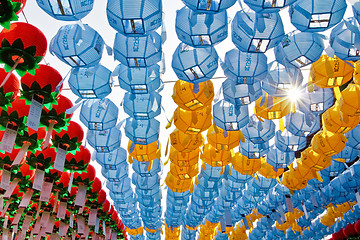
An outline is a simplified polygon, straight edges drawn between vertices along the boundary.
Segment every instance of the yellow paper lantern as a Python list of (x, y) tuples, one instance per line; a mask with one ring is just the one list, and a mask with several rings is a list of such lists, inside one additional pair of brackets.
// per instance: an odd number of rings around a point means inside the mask
[(283, 168), (279, 169), (276, 170), (278, 171), (274, 171), (274, 167), (267, 163), (266, 158), (262, 158), (261, 161), (261, 167), (258, 172), (263, 176), (267, 178), (275, 178), (279, 177), (283, 174), (284, 170)]
[(323, 170), (331, 165), (331, 157), (323, 155), (323, 154), (316, 152), (310, 147), (306, 149), (301, 153), (301, 164), (305, 166), (310, 169), (313, 169), (317, 171)]
[(359, 60), (355, 62), (354, 65), (354, 69), (353, 80), (355, 84), (360, 84), (360, 60)]
[(346, 88), (346, 89), (341, 92), (341, 97), (338, 101), (340, 111), (345, 114), (351, 116), (360, 116), (360, 85), (356, 84), (349, 84)]
[(194, 177), (198, 174), (199, 170), (198, 164), (195, 164), (191, 166), (187, 167), (179, 166), (173, 163), (171, 163), (170, 166), (170, 171), (172, 174), (180, 179), (190, 179)]
[(261, 163), (262, 159), (260, 158), (254, 159), (250, 159), (238, 152), (238, 153), (235, 154), (231, 163), (232, 163), (234, 169), (238, 172), (244, 175), (251, 175), (255, 173), (260, 170), (261, 166)]
[(322, 115), (322, 119), (323, 127), (328, 131), (335, 133), (345, 133), (351, 130), (356, 127), (359, 123), (359, 116), (349, 116), (340, 112), (338, 104), (335, 104), (334, 106), (326, 110), (324, 114)]
[(192, 179), (180, 179), (175, 176), (170, 172), (169, 171), (165, 180), (166, 185), (174, 192), (178, 192), (181, 193), (189, 190), (192, 184)]
[(228, 165), (231, 161), (232, 157), (233, 159), (234, 154), (233, 150), (220, 150), (213, 147), (213, 146), (209, 144), (205, 144), (203, 150), (203, 152), (200, 157), (204, 162), (213, 167), (220, 167)]
[[(275, 119), (279, 119), (285, 116), (290, 113), (291, 109), (291, 103), (289, 99), (284, 97), (276, 97), (269, 95), (266, 92), (265, 95), (255, 101), (255, 109), (254, 113), (258, 116), (265, 119), (271, 120)], [(265, 100), (262, 99), (265, 98)]]
[(296, 164), (298, 164), (297, 168), (292, 172), (294, 172), (294, 176), (299, 179), (303, 179), (308, 180), (312, 179), (316, 177), (316, 172), (313, 168), (309, 168), (300, 161)]
[(317, 152), (326, 156), (331, 156), (336, 154), (340, 152), (345, 148), (347, 140), (343, 133), (333, 133), (329, 131), (321, 131), (316, 134), (315, 135), (311, 141), (312, 146), (313, 150)]
[(161, 149), (159, 141), (156, 141), (147, 145), (135, 144), (133, 146), (133, 142), (129, 140), (128, 144), (128, 148), (129, 156), (130, 156), (138, 161), (145, 162), (151, 161), (157, 158), (161, 158)]
[(332, 58), (326, 55), (322, 55), (318, 60), (311, 65), (310, 72), (309, 76), (312, 83), (322, 88), (329, 88), (338, 87), (346, 83), (352, 79), (354, 70), (352, 66), (337, 57)]
[(288, 171), (284, 172), (282, 179), (282, 181), (283, 185), (287, 187), (290, 190), (300, 190), (306, 187), (307, 185), (307, 180), (305, 179), (300, 179), (295, 177), (294, 172), (294, 171), (289, 170), (291, 171)]
[(175, 111), (174, 114), (174, 124), (179, 130), (184, 132), (188, 134), (198, 134), (206, 130), (211, 126), (212, 120), (211, 110), (212, 110), (211, 106), (209, 106), (202, 109), (195, 111), (190, 111), (182, 110), (184, 109), (178, 107)]
[(175, 148), (171, 147), (170, 150), (169, 158), (171, 162), (178, 166), (185, 167), (190, 167), (196, 164), (198, 164), (200, 151), (199, 149), (195, 149), (194, 151), (190, 152), (181, 152), (176, 150)]
[(207, 81), (196, 84), (194, 89), (194, 84), (186, 81), (179, 80), (175, 83), (172, 97), (175, 103), (181, 108), (185, 110), (191, 111), (198, 110), (205, 107), (210, 106), (214, 97), (214, 89), (212, 81)]
[(220, 150), (229, 150), (239, 146), (240, 137), (241, 133), (240, 131), (226, 131), (224, 134), (224, 130), (214, 125), (212, 125), (208, 130), (207, 135), (207, 139), (210, 144), (214, 147)]
[(202, 145), (204, 140), (202, 134), (188, 134), (181, 131), (177, 129), (175, 129), (170, 135), (170, 141), (172, 146), (177, 150), (183, 152), (189, 152), (193, 151), (198, 148)]

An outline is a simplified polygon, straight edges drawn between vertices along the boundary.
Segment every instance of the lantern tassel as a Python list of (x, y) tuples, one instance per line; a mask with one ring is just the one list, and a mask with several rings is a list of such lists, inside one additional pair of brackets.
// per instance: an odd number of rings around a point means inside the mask
[(22, 58), (23, 57), (19, 57), (15, 60), (14, 64), (11, 69), (8, 73), (3, 81), (0, 86), (0, 88), (4, 86), (10, 77), (13, 72), (16, 68), (20, 62), (20, 61)]
[(281, 119), (280, 117), (279, 122), (279, 127), (282, 132), (284, 132), (285, 128), (285, 125), (282, 117)]
[(43, 149), (46, 150), (44, 149), (48, 148), (50, 141), (50, 137), (51, 139), (53, 129), (55, 124), (55, 120), (50, 120), (48, 129), (44, 142)]
[(22, 146), (15, 159), (12, 163), (12, 166), (16, 166), (19, 165), (24, 158), (27, 153), (28, 150), (31, 144), (30, 142), (25, 142)]

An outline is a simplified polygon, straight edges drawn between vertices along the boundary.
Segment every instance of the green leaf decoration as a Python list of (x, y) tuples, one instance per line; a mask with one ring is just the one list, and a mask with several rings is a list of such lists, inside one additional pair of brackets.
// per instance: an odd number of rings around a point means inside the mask
[(35, 56), (36, 52), (36, 46), (31, 46), (27, 48), (26, 47), (25, 52), (26, 52), (31, 55), (34, 56)]
[(21, 39), (19, 38), (15, 40), (12, 45), (13, 48), (18, 48), (16, 49), (24, 50), (24, 45)]
[(12, 67), (6, 64), (4, 67), (5, 72), (10, 72), (12, 68)]
[(8, 29), (9, 30), (11, 25), (10, 21), (6, 21), (4, 22), (0, 22), (0, 25), (6, 29)]
[(7, 47), (11, 47), (11, 45), (7, 39), (5, 37), (2, 41), (1, 46), (3, 48)]
[[(43, 59), (43, 56), (35, 56), (35, 60), (37, 64), (38, 63)], [(38, 69), (40, 67), (38, 65), (34, 68)]]
[(16, 69), (17, 74), (21, 77), (23, 77), (26, 73), (26, 71), (21, 69)]
[(28, 71), (27, 72), (32, 75), (34, 76), (36, 71), (35, 68), (31, 68), (33, 69), (28, 69)]

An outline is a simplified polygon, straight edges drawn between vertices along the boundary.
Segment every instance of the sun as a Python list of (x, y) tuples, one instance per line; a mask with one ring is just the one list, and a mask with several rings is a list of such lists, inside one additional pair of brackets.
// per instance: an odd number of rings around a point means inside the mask
[(287, 91), (287, 97), (290, 101), (294, 103), (298, 102), (301, 98), (301, 91), (300, 89), (296, 87), (293, 87), (288, 90)]

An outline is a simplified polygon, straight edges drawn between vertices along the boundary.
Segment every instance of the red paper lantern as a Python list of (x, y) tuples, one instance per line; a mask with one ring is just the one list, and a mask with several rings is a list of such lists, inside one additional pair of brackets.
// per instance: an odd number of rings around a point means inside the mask
[(34, 153), (39, 150), (41, 150), (41, 145), (46, 135), (46, 131), (45, 128), (40, 128), (36, 131), (32, 130), (31, 128), (27, 128), (22, 135), (18, 134), (16, 138), (15, 145), (16, 143), (15, 148), (22, 148), (24, 145), (29, 144), (28, 148), (27, 150)]
[(12, 71), (15, 68), (17, 72), (20, 76), (24, 76), (26, 72), (28, 72), (34, 75), (35, 73), (35, 68), (39, 68), (38, 63), (42, 60), (46, 53), (47, 47), (47, 41), (45, 36), (39, 29), (35, 27), (30, 24), (21, 22), (18, 22), (11, 24), (10, 30), (4, 29), (0, 32), (0, 40), (1, 44), (0, 51), (0, 62), (5, 64), (5, 71), (8, 72)]
[(25, 6), (26, 0), (2, 0), (0, 6), (0, 14), (1, 12), (0, 19), (0, 25), (5, 28), (8, 29), (10, 29), (11, 24), (9, 23), (12, 21), (17, 21), (18, 19), (17, 13), (18, 14), (19, 14)]
[(76, 185), (83, 184), (89, 186), (94, 181), (96, 174), (95, 168), (91, 165), (88, 165), (85, 171), (81, 172), (82, 173), (75, 172), (74, 175), (74, 180), (73, 184)]
[(348, 224), (343, 230), (344, 234), (348, 239), (349, 237), (357, 235), (357, 233), (355, 229), (355, 225), (354, 227), (355, 224)]
[(34, 169), (37, 168), (44, 170), (49, 168), (53, 165), (56, 155), (56, 153), (54, 149), (52, 148), (47, 148), (40, 151), (38, 151), (34, 153), (30, 153), (28, 154), (26, 159), (28, 164)]
[[(4, 85), (0, 89), (0, 107), (6, 111), (9, 106), (11, 106), (11, 103), (19, 93), (19, 90), (20, 86), (19, 81), (15, 75), (11, 73), (8, 79)], [(3, 68), (0, 68), (0, 84), (3, 82), (7, 75), (7, 74)]]
[(357, 234), (360, 234), (360, 219), (354, 224), (354, 228)]
[(74, 154), (76, 151), (80, 151), (79, 147), (80, 147), (82, 139), (83, 141), (84, 133), (82, 127), (77, 123), (73, 121), (70, 121), (67, 130), (62, 130), (58, 133), (54, 132), (52, 133), (52, 137), (53, 147), (57, 148), (60, 144), (67, 148), (67, 151)]
[(96, 199), (98, 197), (99, 193), (100, 192), (102, 188), (102, 184), (100, 179), (96, 177), (95, 178), (93, 182), (87, 192), (87, 199), (92, 200)]
[(81, 172), (85, 170), (90, 162), (91, 158), (91, 154), (89, 150), (82, 145), (80, 145), (79, 150), (81, 151), (74, 153), (76, 154), (69, 153), (66, 155), (66, 159), (64, 168), (67, 170), (79, 172)]
[(30, 106), (25, 104), (25, 101), (17, 97), (12, 103), (12, 106), (7, 109), (7, 111), (1, 110), (0, 115), (0, 130), (5, 130), (5, 129), (8, 124), (9, 123), (18, 128), (17, 132), (21, 135), (26, 128), (26, 126), (27, 116), (29, 112)]

